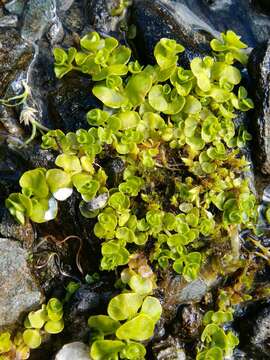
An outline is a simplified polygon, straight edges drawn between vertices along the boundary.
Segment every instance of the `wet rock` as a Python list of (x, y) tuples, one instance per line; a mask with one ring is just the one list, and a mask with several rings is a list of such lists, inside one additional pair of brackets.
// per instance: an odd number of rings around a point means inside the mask
[(75, 0), (57, 0), (57, 8), (61, 11), (65, 11), (69, 9), (72, 5), (74, 1)]
[(122, 180), (123, 170), (124, 172), (125, 166), (123, 160), (117, 157), (115, 158), (111, 158), (105, 159), (104, 163), (102, 163), (102, 167), (105, 169), (106, 173), (108, 176), (107, 182), (110, 187), (117, 187)]
[(21, 15), (23, 11), (25, 4), (25, 0), (13, 0), (5, 4), (5, 8), (11, 13), (17, 15)]
[(18, 321), (22, 315), (38, 306), (42, 299), (42, 295), (35, 281), (30, 272), (27, 262), (28, 255), (18, 242), (9, 239), (1, 238), (0, 241), (0, 328), (7, 327)]
[(28, 222), (24, 225), (17, 223), (7, 210), (4, 210), (2, 218), (0, 215), (0, 236), (7, 238), (12, 238), (20, 241), (21, 242), (23, 247), (26, 248), (30, 248), (35, 238), (35, 232), (31, 223), (29, 222)]
[(167, 339), (163, 340), (158, 343), (153, 345), (153, 348), (154, 358), (158, 360), (186, 360), (186, 355), (184, 350), (183, 347), (178, 339), (171, 336), (170, 335)]
[(200, 301), (207, 291), (208, 287), (207, 283), (204, 280), (200, 279), (195, 280), (187, 284), (180, 276), (169, 276), (159, 285), (164, 295), (163, 306), (163, 315), (167, 322), (172, 320), (176, 315), (178, 307), (182, 304), (186, 304), (195, 301)]
[(67, 305), (67, 309), (66, 313), (65, 324), (66, 324), (65, 329), (64, 336), (68, 339), (84, 341), (88, 341), (89, 329), (87, 325), (87, 321), (90, 315), (101, 314), (105, 314), (108, 303), (115, 291), (113, 288), (114, 281), (111, 277), (103, 278), (103, 279), (97, 283), (92, 285), (82, 285), (79, 289), (75, 294)]
[(81, 342), (74, 342), (64, 345), (62, 348), (55, 356), (55, 360), (69, 360), (73, 359), (80, 360), (89, 360), (89, 347), (83, 343)]
[(238, 309), (237, 310), (234, 316), (233, 328), (237, 331), (240, 342), (238, 348), (243, 356), (244, 357), (236, 357), (236, 359), (259, 360), (269, 360), (270, 342), (269, 343), (270, 335), (270, 310), (269, 301), (258, 301), (256, 302), (250, 302)]
[(85, 11), (85, 2), (83, 2), (79, 0), (75, 0), (72, 4), (70, 8), (66, 11), (59, 15), (61, 20), (62, 21), (65, 28), (71, 33), (77, 33), (81, 35), (84, 28), (87, 23)]
[(149, 62), (153, 63), (153, 52), (155, 44), (163, 37), (173, 38), (183, 45), (186, 49), (185, 53), (181, 54), (180, 59), (180, 63), (189, 64), (188, 60), (201, 54), (207, 54), (209, 51), (209, 39), (218, 34), (214, 30), (197, 16), (193, 14), (187, 6), (179, 4), (174, 6), (174, 3), (167, 2), (146, 0), (137, 0), (131, 8), (131, 13), (130, 22), (136, 26), (137, 34), (134, 43), (140, 59), (146, 63)]
[(255, 134), (254, 141), (254, 146), (258, 150), (253, 153), (258, 166), (262, 173), (266, 174), (270, 174), (270, 89), (269, 85), (270, 75), (270, 42), (257, 48), (251, 54), (249, 62), (249, 70), (253, 83), (257, 85), (253, 89), (253, 98), (255, 102), (254, 119), (254, 129)]
[(1, 17), (0, 20), (0, 28), (7, 27), (16, 27), (18, 24), (18, 19), (16, 15), (6, 15), (8, 16)]
[(24, 9), (23, 20), (23, 24), (21, 34), (23, 38), (30, 42), (34, 42), (40, 39), (43, 35), (48, 29), (49, 25), (55, 20), (56, 16), (56, 7), (55, 0), (29, 0), (26, 5)]
[(52, 46), (53, 46), (56, 44), (61, 43), (64, 37), (64, 30), (61, 22), (58, 18), (52, 26), (51, 26), (47, 35), (48, 38)]
[(27, 167), (27, 163), (22, 156), (15, 151), (9, 148), (6, 143), (0, 144), (0, 201), (5, 199), (11, 192), (15, 192), (19, 190), (18, 180), (22, 173)]
[[(270, 27), (270, 19), (263, 14), (258, 7), (259, 0), (250, 1), (242, 0), (179, 0), (173, 1), (167, 0), (163, 0), (164, 2), (172, 4), (175, 9), (175, 12), (180, 9), (186, 15), (191, 23), (194, 21), (194, 16), (198, 17), (214, 29), (219, 32), (227, 31), (228, 29), (232, 29), (242, 37), (243, 41), (247, 43), (250, 47), (254, 47), (260, 43), (260, 42), (268, 40)], [(188, 13), (184, 11), (183, 4), (191, 11), (188, 17)]]
[(194, 304), (186, 305), (180, 308), (176, 317), (173, 324), (173, 333), (178, 336), (185, 340), (190, 341), (191, 339), (195, 339), (200, 335), (200, 331), (202, 326), (202, 320), (203, 316), (198, 306)]
[(88, 128), (86, 120), (86, 113), (93, 108), (99, 107), (99, 101), (92, 96), (91, 95), (91, 86), (89, 78), (76, 74), (73, 76), (65, 76), (59, 83), (57, 89), (49, 94), (49, 116), (54, 119), (54, 127), (59, 128), (66, 132), (70, 131), (74, 131), (80, 128)]
[(10, 82), (16, 78), (19, 73), (26, 70), (28, 66), (31, 61), (33, 53), (32, 47), (28, 44), (22, 40), (18, 32), (14, 29), (9, 29), (7, 32), (6, 29), (0, 29), (0, 49), (1, 47), (0, 56), (0, 97), (4, 96), (7, 86)]
[(251, 341), (254, 346), (260, 348), (263, 353), (265, 353), (265, 355), (269, 354), (270, 350), (270, 309), (269, 307), (261, 312), (256, 320), (256, 322), (254, 328), (254, 336), (253, 336)]
[(119, 19), (116, 15), (116, 17), (111, 16), (111, 9), (118, 3), (113, 0), (89, 0), (87, 3), (86, 12), (88, 16), (88, 20), (90, 24), (94, 29), (102, 34), (110, 34), (116, 32)]
[(253, 0), (254, 2), (255, 7), (257, 5), (259, 5), (260, 9), (265, 12), (268, 13), (270, 12), (270, 2), (267, 0)]
[(0, 105), (0, 122), (1, 122), (8, 133), (17, 137), (21, 137), (24, 133), (24, 132), (17, 118), (18, 117), (13, 108), (8, 107)]

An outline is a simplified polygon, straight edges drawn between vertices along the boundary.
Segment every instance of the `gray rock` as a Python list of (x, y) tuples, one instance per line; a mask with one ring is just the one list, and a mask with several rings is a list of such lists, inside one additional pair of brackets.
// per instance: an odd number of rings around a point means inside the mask
[(42, 295), (33, 277), (30, 272), (27, 262), (28, 252), (22, 248), (19, 243), (13, 240), (2, 238), (0, 240), (0, 328), (8, 327), (17, 322), (27, 312), (37, 307), (42, 302)]
[(207, 285), (204, 280), (200, 279), (197, 279), (189, 283), (184, 287), (179, 295), (179, 303), (184, 303), (192, 301), (200, 301), (202, 297), (206, 294), (207, 290)]
[(186, 356), (185, 352), (178, 339), (177, 339), (170, 336), (164, 340), (159, 341), (158, 343), (153, 345), (153, 351), (155, 355), (155, 359), (160, 360), (186, 360)]
[(70, 343), (63, 346), (56, 355), (55, 360), (69, 360), (73, 359), (80, 360), (89, 360), (89, 347), (83, 343), (81, 342), (72, 342), (74, 343)]
[(18, 24), (18, 17), (15, 15), (6, 15), (8, 16), (1, 17), (0, 20), (0, 28), (5, 27), (16, 27)]
[(270, 345), (269, 341), (270, 337), (270, 313), (269, 308), (266, 308), (258, 317), (256, 320), (254, 328), (254, 335), (251, 340), (252, 344), (256, 347), (258, 348), (266, 354), (269, 354), (270, 350)]
[(13, 0), (5, 4), (5, 8), (11, 13), (17, 15), (21, 15), (23, 11), (25, 3), (25, 0)]
[(57, 0), (57, 7), (60, 11), (64, 11), (68, 10), (71, 6), (73, 4), (74, 0)]
[(14, 29), (9, 29), (7, 32), (6, 29), (0, 29), (0, 96), (2, 97), (5, 93), (5, 91), (9, 83), (15, 79), (19, 73), (26, 70), (30, 63), (32, 58), (33, 52), (32, 46), (22, 40), (18, 32)]
[(252, 52), (249, 63), (249, 70), (253, 83), (257, 85), (254, 88), (253, 99), (255, 100), (254, 123), (253, 127), (255, 128), (254, 145), (258, 151), (254, 152), (256, 163), (263, 174), (270, 174), (270, 89), (269, 85), (270, 75), (270, 41), (268, 43), (258, 47)]
[(56, 7), (55, 0), (29, 0), (26, 5), (24, 9), (23, 22), (21, 33), (22, 37), (28, 41), (34, 42), (40, 39), (48, 29), (51, 24), (56, 20)]

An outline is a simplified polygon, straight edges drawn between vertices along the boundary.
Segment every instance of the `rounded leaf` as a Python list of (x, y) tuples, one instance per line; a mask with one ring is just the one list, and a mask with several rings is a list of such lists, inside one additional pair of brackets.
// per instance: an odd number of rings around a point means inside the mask
[(90, 352), (91, 359), (95, 360), (116, 359), (118, 358), (117, 354), (125, 347), (125, 345), (122, 341), (114, 340), (97, 340), (92, 344)]
[(28, 329), (23, 332), (23, 339), (25, 344), (31, 349), (35, 349), (39, 347), (41, 343), (42, 339), (39, 331), (35, 329)]
[(128, 321), (118, 328), (116, 332), (116, 336), (120, 339), (123, 340), (127, 340), (144, 341), (151, 338), (153, 336), (155, 324), (151, 317), (145, 314), (140, 314), (133, 318), (134, 319)]
[(160, 319), (162, 312), (162, 307), (158, 299), (154, 297), (150, 296), (147, 296), (144, 300), (143, 305), (142, 303), (141, 313), (147, 314), (147, 315), (151, 317), (155, 323)]
[(97, 315), (95, 316), (90, 316), (88, 320), (88, 326), (91, 328), (97, 329), (101, 331), (105, 336), (107, 335), (114, 334), (117, 329), (120, 325), (120, 323), (119, 322), (112, 319), (108, 316), (104, 315)]
[(108, 306), (108, 313), (111, 318), (115, 320), (125, 320), (135, 315), (142, 304), (143, 298), (141, 295), (134, 293), (124, 293), (119, 295), (118, 295), (111, 300)]

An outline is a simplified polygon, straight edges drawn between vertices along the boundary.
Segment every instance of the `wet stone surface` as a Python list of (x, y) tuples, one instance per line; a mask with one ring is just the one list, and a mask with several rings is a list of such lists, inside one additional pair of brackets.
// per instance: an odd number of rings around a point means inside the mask
[(0, 329), (1, 329), (11, 326), (24, 316), (26, 312), (28, 312), (38, 307), (42, 300), (42, 295), (36, 281), (31, 274), (27, 261), (28, 254), (26, 250), (22, 249), (21, 245), (17, 241), (1, 238), (0, 241)]
[(32, 48), (30, 44), (23, 41), (19, 34), (17, 30), (13, 29), (9, 29), (9, 31), (0, 28), (0, 49), (1, 47), (0, 56), (0, 96), (3, 96), (8, 85), (11, 81), (15, 79), (19, 72), (26, 70), (30, 63), (33, 55)]
[(254, 146), (259, 146), (259, 151), (255, 151), (255, 157), (260, 170), (265, 174), (270, 174), (270, 91), (269, 87), (270, 73), (270, 42), (263, 44), (255, 49), (252, 53), (249, 62), (249, 70), (252, 80), (257, 84), (255, 92), (253, 88), (253, 97), (255, 101), (255, 106), (253, 123), (256, 134)]

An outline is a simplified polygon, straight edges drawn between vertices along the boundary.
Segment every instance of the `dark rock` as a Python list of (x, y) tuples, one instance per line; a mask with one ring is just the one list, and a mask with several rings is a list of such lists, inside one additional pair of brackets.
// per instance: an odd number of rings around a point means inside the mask
[(0, 31), (0, 42), (1, 46), (0, 59), (0, 96), (2, 97), (5, 93), (5, 91), (9, 83), (14, 80), (19, 73), (26, 70), (28, 66), (31, 61), (33, 53), (32, 48), (28, 43), (23, 42), (18, 32), (14, 29), (10, 29), (7, 32), (5, 28)]
[(89, 78), (82, 76), (78, 74), (74, 74), (74, 76), (67, 76), (60, 80), (58, 84), (57, 89), (49, 94), (49, 117), (54, 119), (54, 127), (59, 128), (66, 132), (69, 131), (74, 131), (80, 128), (88, 128), (89, 126), (86, 121), (86, 113), (93, 108), (99, 107), (99, 101), (91, 95), (91, 86)]
[(270, 89), (269, 85), (270, 77), (270, 42), (267, 43), (253, 50), (250, 57), (249, 64), (249, 70), (252, 80), (256, 87), (253, 87), (253, 98), (255, 102), (254, 119), (253, 125), (255, 134), (254, 139), (254, 146), (257, 150), (253, 154), (262, 173), (266, 174), (270, 174)]
[(118, 3), (113, 0), (87, 0), (86, 12), (88, 17), (89, 24), (90, 22), (91, 27), (102, 34), (110, 34), (115, 33), (112, 35), (117, 36), (116, 32), (119, 20), (117, 16), (115, 17), (111, 16), (111, 9)]
[(39, 306), (39, 305), (42, 300), (42, 295), (33, 277), (30, 272), (27, 262), (28, 253), (24, 250), (23, 250), (18, 242), (11, 240), (2, 238), (0, 241), (0, 329), (11, 326), (18, 321), (23, 319), (19, 318), (27, 312), (32, 310)]
[(66, 325), (64, 335), (67, 339), (70, 339), (82, 341), (87, 341), (88, 339), (89, 329), (87, 325), (87, 321), (90, 315), (101, 314), (105, 314), (108, 303), (115, 291), (113, 287), (114, 280), (109, 278), (102, 280), (96, 284), (90, 285), (82, 285), (72, 298), (66, 306), (66, 314), (65, 323)]
[(185, 305), (179, 309), (178, 314), (174, 320), (173, 327), (173, 333), (178, 336), (182, 339), (188, 341), (195, 339), (199, 336), (201, 331), (202, 325), (202, 320), (203, 316), (198, 306), (194, 304), (189, 305)]
[(141, 60), (146, 63), (153, 62), (153, 52), (155, 44), (162, 38), (166, 37), (174, 39), (184, 46), (187, 50), (180, 57), (180, 62), (187, 65), (189, 59), (209, 52), (209, 40), (217, 34), (214, 30), (198, 17), (192, 14), (188, 7), (168, 2), (165, 3), (159, 0), (155, 1), (147, 0), (136, 0), (131, 9), (130, 23), (136, 25), (137, 34), (134, 40), (135, 47)]
[(107, 182), (109, 187), (117, 187), (122, 180), (123, 170), (124, 172), (125, 166), (123, 160), (117, 157), (115, 158), (108, 158), (102, 163), (102, 167), (105, 169), (106, 173), (108, 176)]
[[(249, 1), (243, 0), (178, 0), (174, 1), (168, 1), (174, 5), (175, 9), (179, 9), (187, 15), (187, 21), (194, 22), (194, 16), (197, 16), (214, 29), (219, 32), (223, 32), (231, 29), (241, 36), (244, 42), (246, 42), (250, 47), (254, 47), (263, 41), (266, 41), (269, 37), (270, 23), (270, 19), (267, 17), (256, 8), (260, 0)], [(185, 9), (186, 6), (190, 11), (189, 16)]]
[(260, 348), (263, 353), (265, 353), (265, 355), (269, 354), (270, 350), (270, 308), (268, 307), (260, 313), (256, 321), (254, 328), (254, 336), (253, 336), (251, 341), (254, 346)]
[(256, 302), (249, 302), (246, 306), (242, 307), (241, 311), (236, 312), (234, 317), (233, 328), (237, 331), (239, 335), (240, 343), (238, 347), (244, 357), (237, 357), (237, 359), (258, 360), (269, 360), (270, 342), (270, 309), (269, 302), (264, 302), (258, 301)]
[(267, 0), (253, 0), (254, 6), (259, 6), (262, 11), (266, 13), (270, 13), (270, 2)]
[(10, 148), (5, 143), (0, 145), (0, 201), (4, 201), (4, 200), (11, 192), (15, 192), (19, 190), (19, 186), (18, 181), (21, 175), (27, 167), (27, 163), (23, 157), (15, 151)]

